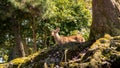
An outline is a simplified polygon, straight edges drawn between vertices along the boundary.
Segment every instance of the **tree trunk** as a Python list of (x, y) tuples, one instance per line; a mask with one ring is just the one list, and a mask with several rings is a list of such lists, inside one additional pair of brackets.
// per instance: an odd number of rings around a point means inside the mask
[(10, 61), (17, 57), (16, 54), (17, 54), (17, 50), (16, 46), (12, 46), (12, 47), (9, 52), (9, 56), (7, 61), (9, 62)]
[(111, 35), (113, 36), (120, 35), (120, 0), (93, 0), (92, 3), (92, 9), (93, 15), (93, 19), (91, 27), (90, 37), (89, 40), (94, 41), (99, 38), (103, 36), (105, 35), (103, 34), (107, 34), (106, 33)]
[(33, 21), (31, 25), (32, 26), (33, 38), (34, 48), (34, 52), (38, 51), (37, 50), (36, 39), (36, 29), (35, 18), (33, 18)]
[(23, 44), (22, 39), (20, 35), (20, 31), (19, 33), (20, 30), (18, 26), (18, 24), (13, 26), (13, 30), (15, 42), (16, 43), (15, 46), (16, 44), (16, 49), (14, 50), (16, 50), (18, 54), (17, 53), (18, 57), (25, 57), (25, 53)]

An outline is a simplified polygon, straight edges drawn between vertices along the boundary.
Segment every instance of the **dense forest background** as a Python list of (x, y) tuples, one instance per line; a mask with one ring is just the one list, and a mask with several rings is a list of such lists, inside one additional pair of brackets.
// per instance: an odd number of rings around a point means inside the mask
[(91, 1), (83, 0), (42, 0), (2, 0), (0, 3), (0, 22), (1, 20), (0, 27), (0, 55), (4, 57), (5, 58), (5, 62), (9, 60), (11, 60), (17, 57), (26, 56), (35, 52), (40, 49), (47, 47), (52, 46), (55, 44), (53, 37), (51, 35), (51, 30), (53, 30), (57, 28), (58, 26), (60, 29), (60, 34), (66, 36), (78, 34), (78, 33), (84, 36), (87, 41), (89, 34), (89, 28), (91, 24)]

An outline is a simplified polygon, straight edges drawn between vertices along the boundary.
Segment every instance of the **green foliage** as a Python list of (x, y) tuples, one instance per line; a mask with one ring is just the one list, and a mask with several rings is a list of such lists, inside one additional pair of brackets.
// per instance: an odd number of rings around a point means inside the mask
[(90, 13), (88, 9), (86, 9), (85, 4), (86, 3), (82, 0), (75, 1), (67, 0), (57, 0), (56, 2), (56, 0), (52, 2), (53, 1), (47, 0), (48, 3), (44, 6), (47, 7), (46, 10), (45, 14), (43, 15), (43, 19), (47, 20), (50, 25), (47, 26), (54, 28), (59, 27), (60, 27), (62, 32), (61, 33), (65, 35), (69, 35), (70, 33), (70, 31), (77, 30), (81, 30), (83, 28), (88, 28), (90, 26), (91, 22), (91, 17)]

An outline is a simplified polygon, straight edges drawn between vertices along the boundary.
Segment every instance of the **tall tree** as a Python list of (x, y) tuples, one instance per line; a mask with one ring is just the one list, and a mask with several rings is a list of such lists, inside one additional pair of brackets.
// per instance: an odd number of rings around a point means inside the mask
[(92, 1), (92, 5), (93, 19), (91, 28), (90, 37), (89, 39), (93, 41), (94, 41), (99, 38), (103, 36), (105, 33), (109, 34), (113, 36), (118, 35), (120, 35), (120, 0), (94, 0)]
[(19, 24), (17, 24), (13, 26), (12, 31), (13, 31), (16, 44), (16, 51), (18, 52), (18, 56), (21, 57), (25, 57), (25, 52), (24, 47), (20, 33), (20, 28)]

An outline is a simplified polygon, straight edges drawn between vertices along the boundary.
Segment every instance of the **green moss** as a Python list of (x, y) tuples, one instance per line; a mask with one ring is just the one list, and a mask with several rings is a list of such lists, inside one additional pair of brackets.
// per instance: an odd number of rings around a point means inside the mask
[(54, 64), (55, 65), (53, 62), (51, 65), (50, 63), (50, 68), (54, 68)]
[(17, 58), (9, 62), (15, 65), (22, 64), (20, 63), (24, 63), (29, 59), (27, 57), (23, 57), (21, 58)]
[(89, 63), (80, 63), (79, 66), (81, 68), (89, 68), (88, 65), (89, 67)]
[(69, 67), (72, 68), (78, 68), (79, 66), (79, 64), (77, 63), (76, 63), (69, 64)]
[(91, 59), (89, 67), (92, 68), (98, 68), (99, 64), (98, 66), (98, 60), (92, 59)]
[(120, 40), (120, 36), (117, 36), (112, 39), (114, 40)]
[[(87, 61), (91, 64), (87, 66), (90, 66), (90, 68), (99, 68), (99, 66), (104, 66), (103, 62), (105, 62), (105, 60), (108, 64), (110, 62), (107, 62), (107, 61), (116, 62), (118, 57), (119, 59), (120, 57), (120, 36), (111, 37), (109, 34), (106, 34), (104, 37), (97, 40), (95, 41), (97, 42), (93, 43), (94, 44), (90, 46), (89, 51), (94, 51), (92, 52), (93, 54), (92, 55), (88, 55), (89, 56), (85, 59), (89, 59), (87, 58), (91, 57), (90, 60), (91, 61)], [(82, 56), (85, 57), (86, 55)], [(88, 54), (88, 53), (89, 52), (85, 53)], [(85, 60), (84, 58), (83, 62)]]
[(104, 37), (105, 38), (109, 40), (113, 38), (113, 37), (108, 34), (105, 34)]
[(35, 57), (40, 54), (40, 51), (39, 51), (35, 53), (31, 55), (30, 55), (27, 57), (16, 58), (16, 59), (10, 61), (9, 63), (12, 64), (12, 65), (18, 67), (16, 68), (20, 68), (22, 64), (23, 64), (29, 61)]
[(7, 64), (5, 62), (4, 64), (0, 64), (0, 68), (6, 68)]

